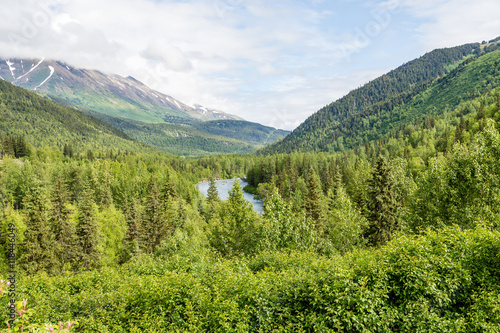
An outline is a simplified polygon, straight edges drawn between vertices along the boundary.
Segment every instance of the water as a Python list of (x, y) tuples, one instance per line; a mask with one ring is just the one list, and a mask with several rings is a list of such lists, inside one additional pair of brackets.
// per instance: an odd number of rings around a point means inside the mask
[[(236, 179), (231, 179), (217, 180), (215, 181), (217, 189), (219, 196), (222, 200), (226, 200), (233, 185)], [(244, 198), (252, 203), (254, 210), (260, 214), (263, 212), (263, 200), (255, 200), (254, 195), (246, 192), (244, 192)], [(209, 185), (209, 181), (198, 184), (199, 191), (204, 195), (207, 196)], [(239, 178), (238, 179), (242, 188), (249, 184)]]

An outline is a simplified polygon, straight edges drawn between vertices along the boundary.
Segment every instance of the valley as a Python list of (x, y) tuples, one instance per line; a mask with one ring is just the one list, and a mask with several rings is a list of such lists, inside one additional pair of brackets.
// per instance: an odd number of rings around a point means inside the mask
[[(500, 324), (500, 184), (500, 38), (431, 51), (359, 87), (311, 115), (292, 132), (282, 131), (201, 107), (193, 108), (150, 89), (133, 79), (73, 68), (61, 62), (45, 60), (4, 60), (0, 70), (0, 141), (0, 292), (1, 316), (8, 319), (10, 306), (18, 311), (4, 332), (52, 330), (71, 332), (497, 332)], [(16, 303), (9, 294), (13, 283)]]

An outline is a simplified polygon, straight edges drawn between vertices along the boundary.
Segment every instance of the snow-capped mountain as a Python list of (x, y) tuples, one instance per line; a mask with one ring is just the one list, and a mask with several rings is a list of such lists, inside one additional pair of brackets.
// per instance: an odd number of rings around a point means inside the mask
[(155, 123), (168, 122), (182, 122), (182, 119), (196, 119), (204, 121), (222, 119), (229, 119), (238, 120), (242, 118), (224, 112), (204, 107), (200, 105), (190, 106), (183, 103), (170, 96), (152, 89), (131, 76), (125, 77), (114, 74), (106, 74), (99, 71), (75, 68), (63, 62), (43, 59), (0, 59), (0, 78), (23, 88), (56, 96), (77, 105), (110, 115), (136, 120)]

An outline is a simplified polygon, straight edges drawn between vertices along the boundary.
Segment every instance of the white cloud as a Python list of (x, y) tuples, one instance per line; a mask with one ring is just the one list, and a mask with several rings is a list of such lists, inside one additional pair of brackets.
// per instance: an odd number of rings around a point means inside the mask
[(409, 12), (425, 22), (419, 25), (417, 32), (420, 34), (420, 41), (424, 46), (427, 51), (437, 48), (448, 47), (473, 42), (481, 42), (482, 40), (491, 39), (500, 35), (500, 2), (497, 0), (477, 0), (473, 1), (463, 0), (401, 0), (403, 5)]
[[(390, 69), (384, 59), (395, 56), (396, 51), (415, 45), (415, 34), (419, 39), (420, 51), (490, 38), (500, 34), (500, 3), (496, 0), (477, 0), (473, 3), (463, 0), (390, 0), (377, 2), (356, 0), (335, 1), (311, 0), (307, 2), (296, 0), (195, 0), (187, 1), (165, 0), (21, 0), (16, 2), (0, 0), (0, 57), (43, 57), (67, 61), (72, 65), (132, 76), (156, 89), (173, 96), (188, 104), (198, 103), (239, 115), (247, 119), (290, 129), (315, 111), (363, 83)], [(392, 13), (391, 22), (364, 44), (355, 38), (357, 31), (363, 31), (374, 19), (373, 10), (394, 10), (399, 4), (413, 25), (409, 28), (398, 21), (399, 12)], [(412, 60), (406, 57), (392, 61), (397, 64)], [(388, 41), (381, 45), (382, 36)]]

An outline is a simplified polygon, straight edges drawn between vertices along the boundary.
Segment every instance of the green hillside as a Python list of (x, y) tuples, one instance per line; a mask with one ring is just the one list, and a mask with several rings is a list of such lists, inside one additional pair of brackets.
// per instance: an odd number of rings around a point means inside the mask
[(70, 108), (50, 101), (24, 89), (15, 86), (0, 79), (0, 134), (12, 136), (17, 135), (24, 136), (29, 143), (36, 147), (45, 146), (54, 146), (61, 147), (68, 143), (80, 151), (97, 148), (109, 148), (133, 151), (152, 151), (153, 149), (132, 139), (121, 131), (97, 119)]
[(348, 141), (353, 138), (357, 145), (360, 137), (364, 142), (366, 133), (360, 133), (359, 129), (369, 128), (371, 123), (376, 123), (384, 117), (386, 112), (390, 111), (396, 106), (409, 102), (416, 95), (426, 89), (430, 82), (447, 74), (467, 59), (480, 52), (480, 44), (476, 43), (450, 48), (434, 50), (415, 60), (411, 61), (351, 92), (344, 97), (318, 111), (310, 117), (289, 135), (282, 140), (262, 150), (263, 153), (302, 151), (336, 151), (352, 147)]
[(263, 145), (275, 142), (290, 133), (289, 131), (281, 130), (259, 124), (246, 121), (236, 120), (215, 120), (213, 121), (193, 123), (193, 127), (201, 131), (212, 134), (231, 138), (247, 142), (256, 145)]
[(251, 153), (263, 145), (277, 141), (287, 135), (290, 131), (280, 130), (255, 123), (237, 120), (217, 120), (204, 122), (197, 120), (171, 116), (168, 123), (147, 123), (119, 117), (111, 116), (75, 105), (62, 98), (51, 95), (44, 96), (53, 101), (81, 111), (86, 114), (101, 120), (122, 131), (134, 139), (152, 146), (161, 151), (181, 156), (199, 156), (215, 154), (238, 154)]
[(82, 111), (91, 115), (119, 129), (134, 139), (152, 146), (161, 151), (181, 156), (199, 156), (215, 154), (241, 154), (253, 152), (258, 148), (255, 145), (234, 139), (218, 135), (208, 133), (195, 129), (188, 124), (172, 124), (162, 123), (158, 124), (148, 123), (110, 116), (100, 113), (87, 110)]

